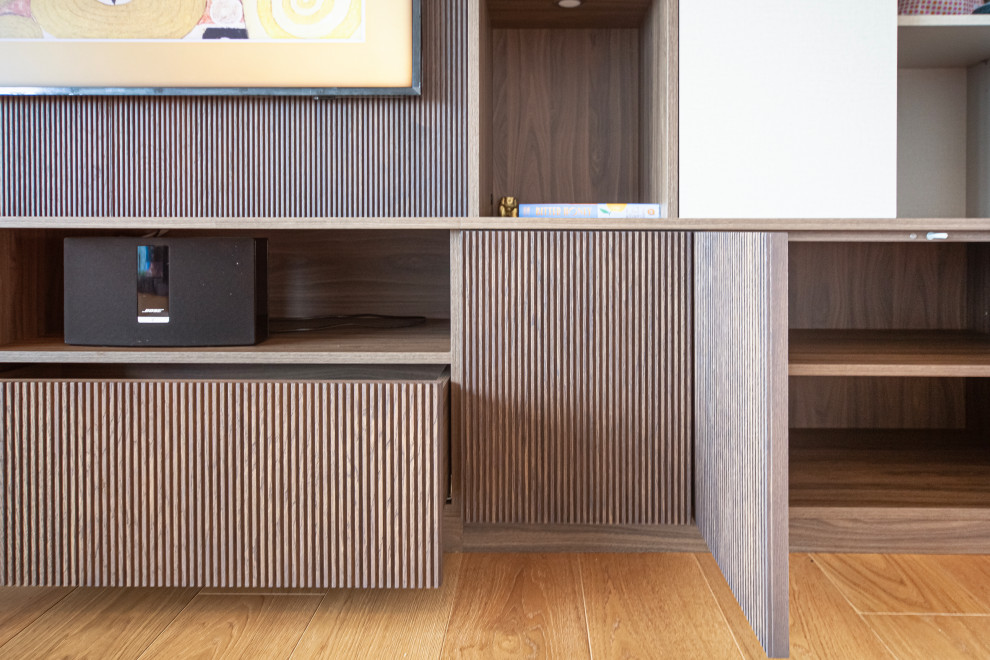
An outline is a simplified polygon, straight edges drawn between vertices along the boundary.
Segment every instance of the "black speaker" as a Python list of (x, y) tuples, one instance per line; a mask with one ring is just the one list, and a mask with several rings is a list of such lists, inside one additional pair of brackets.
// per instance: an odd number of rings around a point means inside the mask
[(252, 238), (67, 238), (64, 242), (64, 331), (66, 344), (108, 346), (202, 346), (251, 345), (267, 339), (267, 240)]

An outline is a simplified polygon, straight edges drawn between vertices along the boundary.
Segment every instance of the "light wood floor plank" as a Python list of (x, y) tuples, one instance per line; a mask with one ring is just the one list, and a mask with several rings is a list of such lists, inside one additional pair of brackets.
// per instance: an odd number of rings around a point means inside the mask
[(767, 657), (763, 651), (760, 643), (745, 617), (712, 555), (707, 553), (697, 553), (694, 557), (705, 579), (709, 589), (720, 609), (727, 624), (727, 628), (733, 636), (742, 655), (747, 660), (762, 660)]
[(864, 615), (868, 623), (901, 660), (928, 660), (936, 658), (940, 660), (971, 660), (979, 658), (990, 658), (990, 617), (979, 616), (885, 615)]
[(741, 658), (740, 652), (693, 556), (685, 554), (601, 554), (579, 556), (592, 657), (597, 658)]
[(504, 554), (465, 554), (452, 615), (445, 641), (442, 658), (566, 658), (570, 660), (590, 658), (585, 617), (581, 594), (580, 571), (576, 555)]
[(990, 614), (990, 609), (968, 590), (966, 586), (940, 565), (943, 557), (932, 555), (819, 554), (815, 554), (815, 560), (832, 581), (860, 613), (941, 614)]
[(990, 556), (978, 555), (948, 555), (938, 558), (939, 566), (948, 572), (983, 604), (990, 609)]
[(416, 659), (439, 658), (452, 609), (461, 569), (462, 555), (451, 554), (444, 557), (442, 586), (438, 589), (393, 591), (389, 590), (333, 590), (326, 594), (293, 654), (293, 658), (306, 659), (358, 659), (403, 658)]
[(4, 644), (71, 592), (73, 588), (21, 587), (2, 587), (0, 591), (0, 647)]
[(196, 589), (128, 588), (76, 588), (23, 630), (0, 649), (3, 657), (20, 658), (86, 658), (101, 659), (138, 657), (196, 595)]
[(305, 630), (321, 600), (320, 596), (203, 595), (195, 597), (141, 658), (172, 660), (180, 658), (288, 658)]
[[(791, 554), (789, 558), (790, 656), (791, 660), (818, 659), (846, 660), (852, 658), (865, 660), (876, 659), (890, 660), (894, 657), (862, 618), (825, 576), (809, 555)], [(766, 659), (764, 653), (713, 559), (707, 555), (698, 555), (697, 558), (745, 658), (750, 659)]]

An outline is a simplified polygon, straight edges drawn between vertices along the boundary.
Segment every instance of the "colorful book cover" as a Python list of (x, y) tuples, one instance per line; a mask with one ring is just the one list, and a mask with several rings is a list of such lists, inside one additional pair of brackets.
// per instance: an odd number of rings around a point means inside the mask
[(661, 219), (665, 217), (665, 207), (661, 204), (637, 204), (601, 203), (599, 204), (520, 204), (519, 209), (519, 217), (540, 218), (583, 219)]

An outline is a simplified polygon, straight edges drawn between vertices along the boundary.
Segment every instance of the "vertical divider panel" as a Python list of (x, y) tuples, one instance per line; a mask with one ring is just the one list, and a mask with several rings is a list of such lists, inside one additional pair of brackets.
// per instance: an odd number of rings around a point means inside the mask
[(787, 235), (780, 233), (697, 233), (695, 241), (695, 383), (695, 508), (697, 525), (769, 657), (788, 656), (788, 470), (787, 389), (788, 384)]

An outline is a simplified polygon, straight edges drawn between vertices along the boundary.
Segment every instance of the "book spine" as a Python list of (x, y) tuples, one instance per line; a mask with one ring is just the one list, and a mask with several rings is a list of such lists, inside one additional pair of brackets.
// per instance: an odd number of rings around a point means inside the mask
[(519, 209), (519, 217), (538, 218), (583, 219), (619, 219), (624, 218), (647, 219), (660, 219), (665, 217), (664, 205), (658, 204), (520, 204)]

